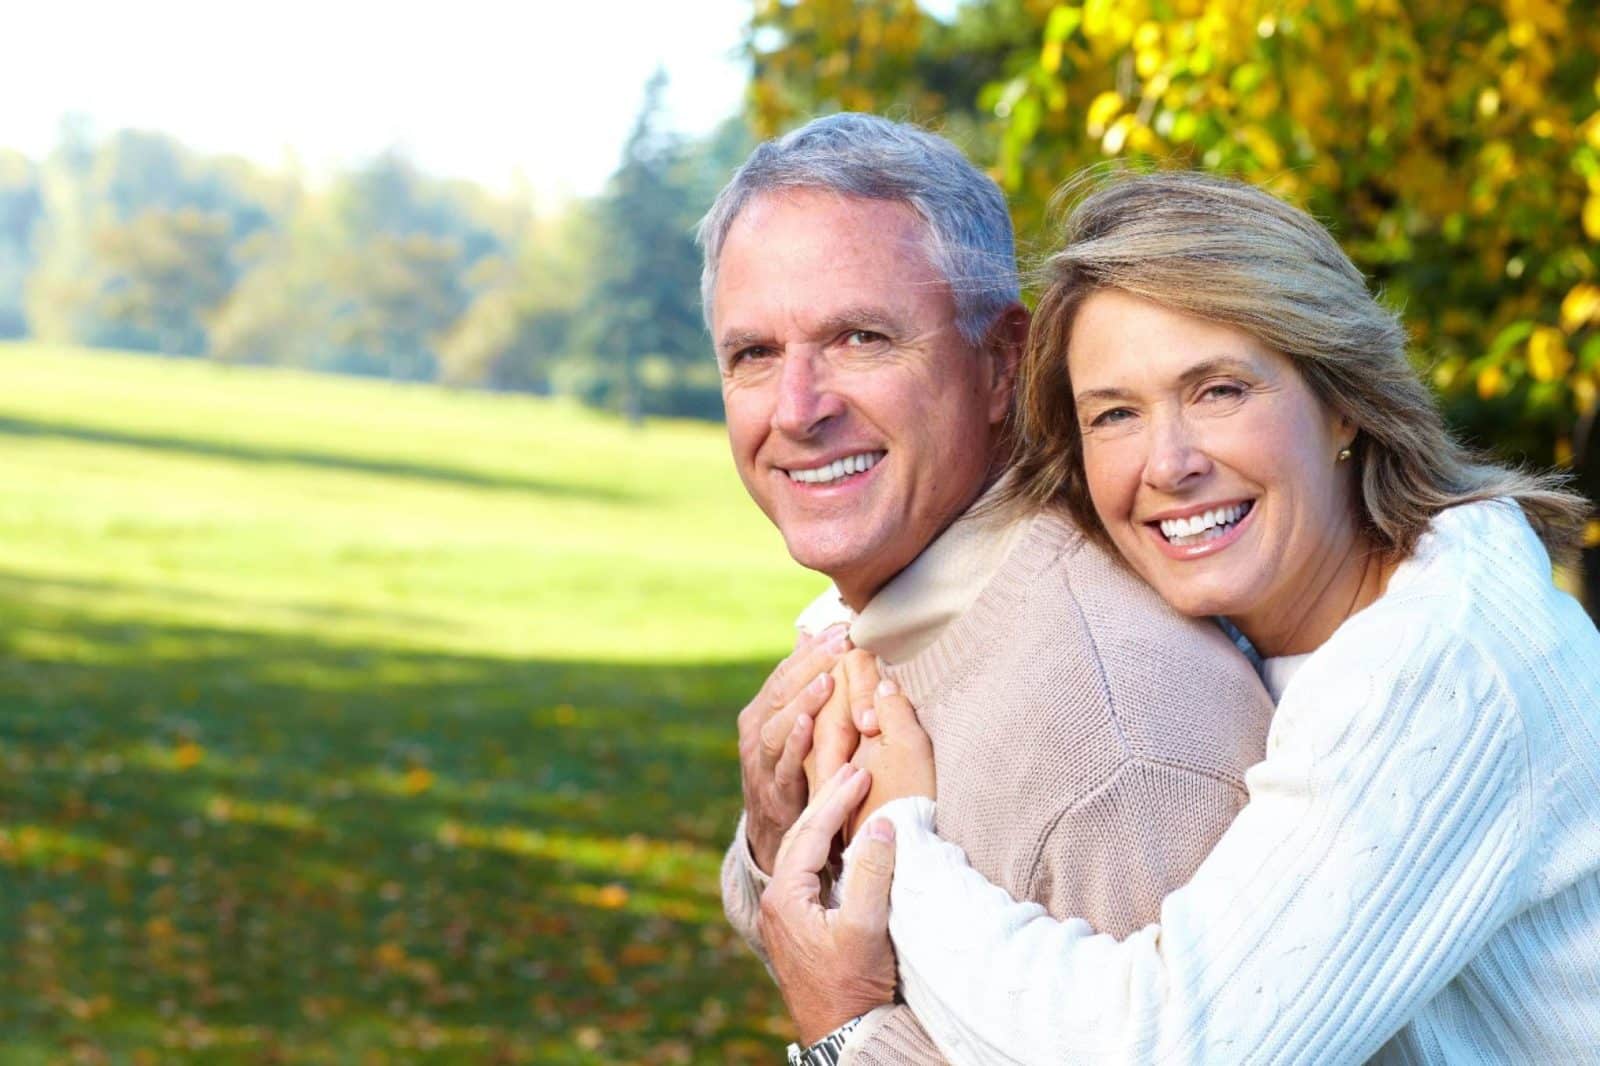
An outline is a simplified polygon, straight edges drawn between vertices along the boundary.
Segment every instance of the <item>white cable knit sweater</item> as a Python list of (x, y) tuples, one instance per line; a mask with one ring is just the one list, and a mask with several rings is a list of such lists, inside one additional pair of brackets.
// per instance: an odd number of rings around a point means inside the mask
[(1348, 621), (1298, 669), (1284, 692), (1269, 733), (1267, 758), (1248, 772), (1249, 803), (1187, 885), (1165, 898), (1159, 921), (1118, 942), (1077, 920), (1055, 921), (1034, 904), (1018, 903), (971, 871), (960, 851), (932, 834), (933, 803), (909, 798), (883, 808), (899, 829), (891, 922), (907, 1000), (951, 1062), (1233, 1062), (1554, 1063), (1600, 1062), (1600, 636), (1575, 602), (1553, 587), (1547, 556), (1517, 508), (1499, 502), (1459, 507), (1440, 515), (1378, 601)]

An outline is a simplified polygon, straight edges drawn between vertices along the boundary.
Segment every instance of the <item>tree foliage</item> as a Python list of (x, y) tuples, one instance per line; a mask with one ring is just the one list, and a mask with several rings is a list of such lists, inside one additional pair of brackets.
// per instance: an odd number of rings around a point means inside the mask
[(1593, 2), (1550, 0), (1288, 0), (969, 1), (944, 23), (906, 1), (769, 0), (759, 5), (748, 38), (757, 76), (751, 99), (757, 126), (766, 135), (816, 112), (846, 107), (941, 123), (1003, 183), (1023, 234), (1044, 234), (1052, 190), (1081, 167), (1116, 158), (1142, 165), (1190, 165), (1240, 175), (1306, 207), (1332, 228), (1352, 257), (1404, 314), (1419, 356), (1456, 422), (1480, 443), (1538, 462), (1575, 463), (1593, 496), (1600, 490), (1600, 441), (1593, 431), (1600, 371), (1600, 16)]
[(496, 196), (470, 183), (435, 179), (392, 152), (322, 183), (258, 169), (242, 160), (196, 154), (164, 134), (126, 130), (98, 140), (80, 123), (67, 123), (58, 149), (42, 162), (0, 153), (0, 336), (31, 335), (51, 340), (469, 386), (573, 393), (598, 404), (639, 412), (720, 417), (720, 393), (700, 322), (693, 225), (750, 144), (742, 120), (733, 119), (704, 139), (681, 138), (664, 128), (659, 103), (665, 80), (653, 79), (619, 169), (602, 197), (537, 216), (526, 189)]

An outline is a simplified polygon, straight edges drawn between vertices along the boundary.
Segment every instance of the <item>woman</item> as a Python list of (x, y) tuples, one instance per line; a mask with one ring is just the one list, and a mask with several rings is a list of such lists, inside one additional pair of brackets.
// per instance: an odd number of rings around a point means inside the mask
[[(884, 738), (868, 760), (875, 801), (897, 837), (890, 923), (906, 998), (946, 1055), (958, 1062), (1163, 1061), (1600, 1061), (1600, 636), (1575, 603), (1552, 586), (1548, 551), (1573, 547), (1587, 507), (1552, 481), (1477, 462), (1452, 440), (1405, 358), (1403, 333), (1329, 235), (1308, 216), (1253, 188), (1219, 178), (1171, 173), (1114, 179), (1084, 199), (1068, 221), (1066, 247), (1052, 259), (1027, 356), (1020, 492), (1062, 503), (1180, 612), (1223, 616), (1255, 646), (1278, 704), (1264, 760), (1248, 773), (1249, 802), (1189, 883), (1163, 902), (1160, 922), (1118, 942), (1077, 921), (1057, 922), (986, 883), (934, 834), (929, 762), (901, 699), (879, 697)], [(866, 794), (868, 773), (845, 773), (820, 792), (786, 844), (766, 905), (766, 923), (850, 983), (855, 958), (818, 953), (815, 906), (799, 892), (845, 812)], [(830, 1009), (790, 998), (795, 1012)]]

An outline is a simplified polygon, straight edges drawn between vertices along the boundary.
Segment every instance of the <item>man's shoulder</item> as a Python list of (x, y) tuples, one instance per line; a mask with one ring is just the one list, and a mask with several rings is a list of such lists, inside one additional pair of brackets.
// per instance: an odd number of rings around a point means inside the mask
[[(1086, 535), (1062, 515), (1041, 515), (1031, 531), (1036, 547), (1051, 551), (1052, 562), (1029, 577), (1026, 606), (1019, 604), (1007, 644), (1014, 655), (1000, 654), (995, 664), (1025, 656), (1035, 676), (1093, 676), (1096, 696), (1102, 700), (1130, 756), (1234, 777), (1260, 758), (1273, 705), (1253, 666), (1213, 618), (1186, 618), (1168, 605), (1112, 551)], [(1057, 685), (1039, 685), (1039, 696), (1046, 701)], [(1081, 700), (1084, 685), (1069, 689)]]

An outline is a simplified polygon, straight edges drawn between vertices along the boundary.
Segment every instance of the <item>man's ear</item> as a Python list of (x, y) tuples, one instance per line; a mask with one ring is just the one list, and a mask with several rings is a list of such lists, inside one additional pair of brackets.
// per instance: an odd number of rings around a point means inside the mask
[(996, 318), (985, 340), (984, 354), (990, 371), (989, 384), (990, 391), (988, 416), (991, 424), (998, 424), (1008, 417), (1012, 409), (1019, 367), (1026, 342), (1030, 319), (1028, 310), (1019, 303), (1010, 306)]

